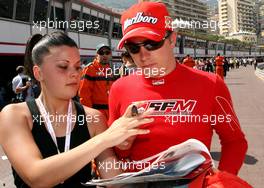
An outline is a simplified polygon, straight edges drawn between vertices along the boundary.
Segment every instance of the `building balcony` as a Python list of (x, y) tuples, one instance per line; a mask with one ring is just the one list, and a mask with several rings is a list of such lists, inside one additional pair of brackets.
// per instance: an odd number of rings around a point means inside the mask
[(205, 3), (200, 3), (195, 1), (189, 0), (187, 5), (186, 0), (174, 0), (175, 5), (184, 5), (188, 7), (189, 8), (195, 6), (197, 6), (199, 10), (200, 9), (205, 10), (207, 6)]
[(244, 1), (240, 0), (239, 2), (238, 0), (238, 5), (251, 6), (253, 7), (253, 4), (249, 1)]
[(174, 9), (179, 10), (186, 9), (184, 10), (193, 11), (200, 12), (202, 14), (206, 13), (209, 11), (206, 9), (202, 9), (193, 7), (189, 5), (176, 4), (174, 7)]
[(177, 9), (174, 11), (181, 15), (183, 15), (194, 18), (200, 17), (198, 18), (205, 18), (207, 19), (206, 15), (207, 15), (206, 11), (204, 14), (195, 12), (191, 10), (190, 10)]

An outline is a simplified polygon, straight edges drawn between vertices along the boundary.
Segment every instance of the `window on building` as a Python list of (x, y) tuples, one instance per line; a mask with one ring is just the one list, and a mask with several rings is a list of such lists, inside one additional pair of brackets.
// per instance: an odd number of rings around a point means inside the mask
[(92, 27), (88, 29), (88, 32), (92, 34), (97, 34), (98, 30), (98, 29), (99, 28), (95, 27), (94, 26), (95, 24), (93, 23), (97, 23), (98, 21), (97, 17), (96, 17), (92, 15), (90, 15), (90, 20), (93, 24), (93, 25), (93, 27)]
[(0, 0), (0, 17), (8, 18), (12, 19), (13, 13), (14, 0)]
[(216, 43), (210, 43), (209, 46), (210, 51), (211, 50), (215, 50), (216, 48)]
[(82, 20), (85, 22), (90, 22), (88, 23), (89, 25), (88, 26), (89, 28), (86, 27), (84, 27), (84, 32), (88, 32), (89, 31), (87, 30), (94, 25), (90, 23), (91, 22), (90, 18), (90, 14), (84, 13), (82, 15)]
[(16, 10), (16, 14), (15, 19), (18, 20), (22, 21), (29, 22), (30, 13), (31, 1), (32, 0), (17, 0)]
[(199, 41), (199, 39), (196, 43), (196, 47), (198, 48), (205, 49), (206, 47), (206, 41)]
[(122, 38), (122, 28), (121, 24), (117, 23), (114, 23), (113, 27), (113, 31), (112, 36), (114, 38)]
[(180, 35), (177, 35), (177, 38), (176, 45), (174, 46), (179, 47), (182, 39)]
[(114, 23), (113, 26), (113, 30), (112, 37), (114, 38), (118, 38), (118, 32), (119, 26), (118, 28), (118, 23)]
[(231, 51), (232, 50), (232, 46), (228, 45), (227, 45), (226, 49), (227, 51)]
[(218, 50), (224, 50), (224, 44), (218, 44)]
[(66, 27), (65, 23), (66, 24), (64, 15), (64, 11), (63, 8), (59, 8), (57, 7), (51, 6), (50, 19), (50, 20), (54, 21), (49, 23), (50, 24), (49, 27), (54, 27), (52, 28), (60, 29), (64, 30)]
[(185, 41), (185, 47), (190, 48), (194, 48), (195, 46), (195, 40), (190, 38), (186, 38)]
[(71, 21), (72, 22), (76, 22), (76, 24), (78, 27), (75, 28), (70, 28), (73, 30), (80, 31), (84, 31), (85, 29), (84, 30), (85, 26), (84, 28), (85, 25), (81, 25), (78, 26), (79, 25), (77, 24), (80, 19), (80, 12), (76, 10), (72, 9), (71, 16), (70, 22)]
[(110, 27), (110, 21), (102, 18), (98, 18), (99, 22), (98, 25), (99, 23), (99, 29), (98, 27), (97, 33), (101, 35), (106, 36), (108, 35), (109, 25)]
[(90, 19), (90, 14), (85, 13), (84, 12), (82, 16), (83, 20), (89, 21)]
[(110, 21), (105, 19), (102, 19), (102, 23), (100, 22), (101, 33), (103, 36), (107, 36), (108, 34), (109, 27), (110, 25)]
[(48, 3), (48, 1), (44, 0), (36, 0), (35, 8), (34, 19), (35, 22), (44, 21), (46, 21), (47, 17)]
[(71, 16), (71, 20), (80, 20), (80, 12), (76, 10), (72, 9)]
[(123, 37), (122, 30), (122, 25), (120, 24), (118, 24), (118, 38), (122, 38)]
[(109, 29), (110, 25), (110, 21), (108, 20), (104, 20), (103, 34), (103, 35), (107, 36), (108, 34)]
[(104, 33), (104, 28), (105, 30), (104, 25), (104, 19), (102, 18), (98, 18), (99, 22), (98, 25), (99, 23), (99, 28), (97, 30), (97, 34), (103, 35)]

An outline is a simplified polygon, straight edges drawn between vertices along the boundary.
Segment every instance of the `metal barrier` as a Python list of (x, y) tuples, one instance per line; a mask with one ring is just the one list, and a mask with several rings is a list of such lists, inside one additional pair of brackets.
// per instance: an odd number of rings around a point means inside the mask
[(257, 67), (256, 66), (256, 71), (255, 72), (256, 76), (260, 77), (260, 78), (264, 79), (264, 63), (259, 63)]

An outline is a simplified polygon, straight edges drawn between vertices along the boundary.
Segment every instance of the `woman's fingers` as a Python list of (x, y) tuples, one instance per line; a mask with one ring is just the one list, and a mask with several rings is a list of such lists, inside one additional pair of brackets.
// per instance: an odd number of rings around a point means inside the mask
[(138, 108), (146, 102), (144, 101), (139, 101), (141, 102), (136, 102), (129, 105), (126, 110), (123, 116), (126, 117), (132, 117), (132, 110), (133, 106), (137, 107)]
[(149, 109), (143, 112), (142, 114), (138, 115), (138, 118), (144, 118), (148, 116), (151, 116), (153, 114), (154, 110), (154, 108), (149, 108)]
[(128, 134), (129, 136), (140, 135), (147, 134), (151, 131), (150, 130), (144, 129), (130, 129), (132, 130), (128, 130)]
[(150, 123), (154, 121), (154, 118), (137, 118), (133, 120), (128, 124), (127, 123), (127, 128), (130, 129), (132, 129), (141, 125), (144, 124)]
[[(125, 149), (130, 148), (133, 143), (134, 140), (136, 135), (148, 134), (150, 130), (137, 128), (141, 125), (153, 122), (154, 118), (147, 117), (152, 114), (154, 110), (149, 108), (146, 112), (143, 106), (141, 111), (140, 106), (144, 105), (145, 104), (145, 100), (140, 102), (136, 102), (128, 106), (123, 116), (114, 122), (108, 130), (110, 134), (116, 140), (112, 140), (120, 143), (114, 144), (116, 145), (120, 144), (118, 147)], [(133, 137), (132, 141), (128, 138)]]

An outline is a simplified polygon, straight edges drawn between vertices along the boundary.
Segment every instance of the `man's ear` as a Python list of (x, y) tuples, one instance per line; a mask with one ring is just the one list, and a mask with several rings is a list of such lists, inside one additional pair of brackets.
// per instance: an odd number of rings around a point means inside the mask
[(170, 44), (172, 48), (174, 48), (176, 44), (177, 38), (177, 34), (174, 32), (172, 32), (169, 38)]
[(33, 68), (33, 72), (35, 79), (39, 81), (39, 82), (43, 80), (42, 73), (40, 67), (36, 65), (34, 65)]

